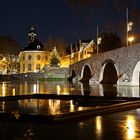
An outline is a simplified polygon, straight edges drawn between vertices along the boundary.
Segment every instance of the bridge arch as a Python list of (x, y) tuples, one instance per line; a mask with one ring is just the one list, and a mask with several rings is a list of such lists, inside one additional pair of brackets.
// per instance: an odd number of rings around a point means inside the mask
[(89, 64), (85, 64), (82, 68), (81, 73), (81, 80), (80, 81), (84, 82), (88, 82), (89, 84), (89, 79), (92, 78), (92, 70), (90, 65)]
[(73, 79), (76, 75), (76, 73), (74, 69), (71, 71), (71, 76)]
[(107, 61), (106, 59), (102, 65), (102, 69), (101, 67), (99, 82), (103, 84), (116, 84), (118, 79), (117, 69), (113, 60), (108, 59)]
[(140, 85), (140, 61), (138, 61), (134, 69), (132, 77), (132, 84), (135, 85)]
[(72, 81), (72, 80), (76, 75), (76, 73), (74, 69), (73, 68), (70, 72), (70, 74), (68, 78), (68, 81)]

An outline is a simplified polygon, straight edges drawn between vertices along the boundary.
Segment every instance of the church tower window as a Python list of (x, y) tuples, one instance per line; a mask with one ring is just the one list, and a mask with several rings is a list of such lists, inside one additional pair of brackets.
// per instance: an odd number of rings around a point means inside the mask
[(28, 34), (28, 43), (30, 43), (35, 41), (37, 35), (35, 29), (33, 25), (32, 25)]

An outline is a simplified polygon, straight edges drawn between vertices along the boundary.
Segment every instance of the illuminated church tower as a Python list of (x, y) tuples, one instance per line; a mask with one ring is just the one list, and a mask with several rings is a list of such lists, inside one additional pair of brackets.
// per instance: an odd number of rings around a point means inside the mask
[(37, 72), (41, 72), (43, 68), (46, 63), (46, 53), (47, 52), (43, 51), (43, 44), (37, 39), (37, 35), (35, 29), (32, 25), (28, 33), (28, 46), (26, 47), (24, 47), (23, 51), (21, 51), (19, 55), (20, 59), (20, 73), (24, 73)]

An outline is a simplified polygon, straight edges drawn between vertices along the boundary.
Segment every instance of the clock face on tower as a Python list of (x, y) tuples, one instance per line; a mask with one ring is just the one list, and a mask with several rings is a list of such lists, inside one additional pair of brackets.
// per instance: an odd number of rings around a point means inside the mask
[(41, 46), (39, 45), (37, 45), (37, 49), (41, 49)]

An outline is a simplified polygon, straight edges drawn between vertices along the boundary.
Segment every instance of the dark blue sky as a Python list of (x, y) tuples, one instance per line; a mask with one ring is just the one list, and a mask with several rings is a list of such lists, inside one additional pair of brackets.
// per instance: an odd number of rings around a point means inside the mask
[[(27, 44), (27, 34), (33, 20), (37, 31), (39, 39), (43, 42), (47, 41), (48, 37), (53, 37), (63, 39), (68, 43), (72, 43), (76, 41), (80, 38), (85, 39), (93, 38), (96, 39), (96, 27), (99, 26), (99, 32), (108, 31), (115, 31), (124, 38), (125, 34), (125, 30), (126, 10), (125, 8), (118, 12), (112, 5), (108, 5), (104, 7), (88, 5), (85, 6), (81, 4), (80, 6), (70, 5), (68, 4), (67, 0), (3, 0), (0, 4), (0, 36), (11, 36), (24, 48)], [(138, 17), (140, 20), (140, 15), (137, 14), (137, 18), (131, 17), (135, 23), (135, 32), (139, 29), (140, 25), (137, 21)], [(139, 7), (137, 5), (137, 11), (139, 11)], [(138, 0), (137, 4), (140, 3)], [(131, 11), (131, 5), (130, 8)]]

